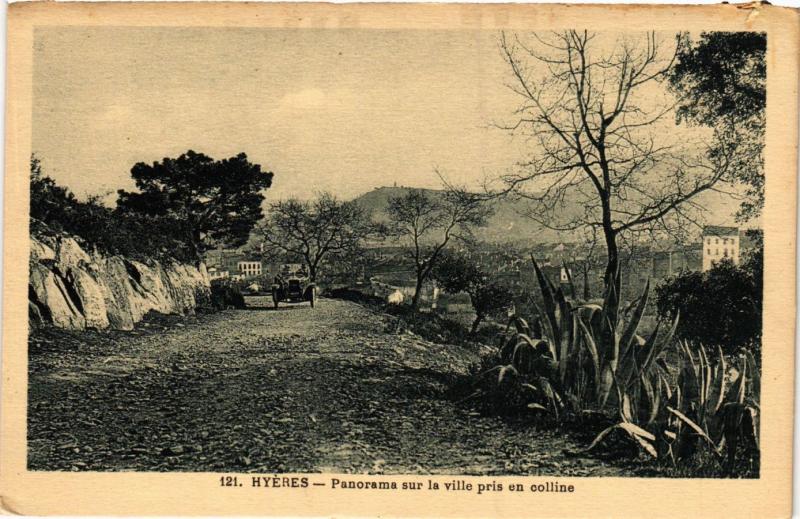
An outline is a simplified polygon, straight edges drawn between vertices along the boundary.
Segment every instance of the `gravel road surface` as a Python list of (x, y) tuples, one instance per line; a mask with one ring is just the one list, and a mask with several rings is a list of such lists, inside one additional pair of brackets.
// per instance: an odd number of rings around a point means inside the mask
[(150, 319), (131, 332), (107, 331), (86, 332), (42, 331), (30, 338), (28, 462), (31, 470), (111, 471), (120, 470), (157, 471), (327, 472), (389, 474), (507, 474), (597, 476), (625, 476), (624, 469), (593, 458), (566, 456), (562, 452), (583, 446), (558, 431), (537, 430), (493, 416), (483, 416), (463, 404), (457, 404), (448, 388), (477, 365), (478, 355), (459, 346), (433, 344), (413, 335), (388, 333), (388, 317), (347, 301), (320, 299), (315, 310), (306, 305), (284, 306), (274, 311), (268, 298), (247, 298), (250, 308), (206, 315)]

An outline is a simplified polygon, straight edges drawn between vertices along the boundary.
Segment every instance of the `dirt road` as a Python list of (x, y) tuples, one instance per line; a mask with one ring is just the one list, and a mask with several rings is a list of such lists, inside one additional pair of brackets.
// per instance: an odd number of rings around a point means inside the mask
[(265, 299), (250, 298), (251, 308), (187, 318), (165, 318), (144, 324), (132, 332), (43, 332), (30, 339), (29, 466), (32, 470), (103, 470), (305, 472), (462, 474), (623, 475), (623, 470), (595, 459), (563, 456), (562, 450), (579, 448), (560, 432), (535, 430), (494, 417), (482, 416), (448, 397), (449, 384), (468, 373), (478, 356), (459, 347), (430, 343), (410, 334), (387, 334), (385, 317), (353, 303), (322, 298), (314, 310), (305, 305), (272, 310)]

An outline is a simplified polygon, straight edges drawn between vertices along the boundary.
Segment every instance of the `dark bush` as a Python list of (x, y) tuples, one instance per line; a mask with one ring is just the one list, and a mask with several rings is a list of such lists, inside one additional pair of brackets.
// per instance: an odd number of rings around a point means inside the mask
[(678, 337), (701, 343), (708, 347), (720, 346), (727, 353), (732, 353), (741, 347), (758, 348), (762, 331), (763, 269), (763, 249), (759, 248), (747, 256), (740, 267), (729, 261), (720, 262), (707, 272), (688, 272), (667, 280), (656, 288), (656, 302), (660, 316), (671, 319), (680, 311), (680, 317), (677, 331)]
[(242, 309), (246, 307), (244, 297), (239, 287), (230, 282), (222, 280), (215, 280), (211, 282), (211, 305), (214, 310), (222, 310), (230, 308), (235, 308)]

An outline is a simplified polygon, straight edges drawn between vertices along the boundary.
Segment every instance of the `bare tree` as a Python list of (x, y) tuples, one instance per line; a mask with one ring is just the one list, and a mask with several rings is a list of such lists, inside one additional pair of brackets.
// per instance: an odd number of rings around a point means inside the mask
[(303, 201), (293, 198), (272, 203), (261, 229), (265, 242), (271, 247), (302, 258), (307, 267), (311, 281), (315, 282), (319, 273), (319, 269), (325, 259), (332, 255), (346, 256), (353, 253), (376, 229), (365, 210), (355, 202), (341, 202), (329, 193), (322, 193), (313, 201)]
[[(652, 32), (635, 41), (628, 35), (612, 41), (598, 41), (598, 36), (585, 31), (568, 31), (545, 37), (534, 33), (529, 44), (517, 35), (502, 34), (499, 47), (510, 68), (512, 81), (508, 86), (523, 100), (508, 129), (526, 134), (533, 142), (533, 155), (514, 171), (502, 177), (505, 193), (513, 193), (530, 201), (529, 216), (544, 226), (561, 231), (572, 231), (587, 227), (601, 230), (608, 251), (604, 279), (607, 287), (615, 278), (619, 268), (618, 236), (639, 232), (681, 234), (687, 232), (686, 222), (698, 208), (692, 198), (725, 180), (731, 158), (731, 149), (724, 146), (707, 155), (707, 146), (685, 136), (676, 137), (676, 124), (667, 115), (674, 112), (675, 103), (668, 100), (666, 88), (662, 84), (675, 59), (675, 46), (664, 45)], [(568, 202), (583, 208), (580, 215), (564, 210)]]
[(451, 187), (443, 193), (431, 193), (421, 190), (411, 190), (407, 194), (389, 199), (388, 212), (390, 220), (388, 233), (396, 238), (408, 242), (415, 269), (416, 284), (412, 304), (413, 310), (418, 308), (422, 286), (428, 278), (446, 246), (454, 239), (470, 240), (472, 237), (471, 228), (485, 224), (490, 212), (485, 202), (485, 197), (470, 193), (465, 190)]

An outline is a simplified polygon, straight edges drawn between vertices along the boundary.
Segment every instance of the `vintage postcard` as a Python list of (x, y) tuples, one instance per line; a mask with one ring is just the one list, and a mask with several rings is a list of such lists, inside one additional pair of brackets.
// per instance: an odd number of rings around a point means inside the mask
[(4, 513), (32, 515), (231, 515), (369, 517), (787, 517), (791, 514), (799, 31), (797, 11), (760, 4), (710, 6), (160, 3), (47, 3), (16, 3), (9, 8), (5, 186), (0, 506)]

